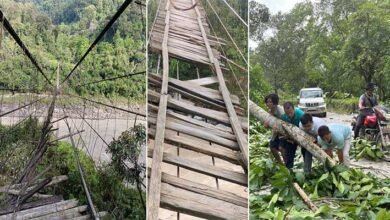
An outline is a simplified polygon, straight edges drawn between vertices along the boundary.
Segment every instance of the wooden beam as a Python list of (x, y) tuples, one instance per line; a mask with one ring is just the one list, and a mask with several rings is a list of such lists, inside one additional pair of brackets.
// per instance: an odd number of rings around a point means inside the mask
[(203, 78), (191, 80), (184, 81), (190, 83), (194, 83), (199, 86), (204, 86), (213, 84), (218, 83), (218, 79), (215, 77), (205, 77)]
[[(246, 137), (244, 134), (241, 124), (238, 118), (231, 99), (230, 94), (226, 86), (225, 82), (219, 62), (213, 55), (211, 51), (211, 48), (208, 42), (208, 39), (205, 32), (201, 19), (201, 15), (197, 6), (195, 9), (200, 29), (201, 29), (203, 39), (205, 43), (208, 52), (208, 56), (210, 60), (210, 63), (212, 63), (218, 79), (219, 83), (219, 89), (222, 95), (229, 117), (230, 123), (237, 138), (237, 141), (239, 145), (242, 155), (241, 159), (243, 168), (247, 171), (248, 169), (248, 145)], [(191, 1), (194, 2), (194, 0)]]
[(162, 166), (163, 154), (163, 150), (165, 131), (166, 116), (168, 97), (169, 60), (168, 51), (168, 38), (170, 18), (170, 11), (168, 10), (170, 6), (170, 1), (167, 1), (165, 8), (166, 14), (165, 21), (164, 36), (162, 44), (162, 51), (163, 69), (161, 90), (161, 94), (159, 104), (158, 115), (158, 119), (156, 127), (156, 141), (154, 147), (154, 151), (149, 153), (153, 154), (152, 166), (151, 175), (149, 186), (148, 197), (148, 220), (158, 220), (160, 201), (161, 179)]
[(88, 207), (87, 205), (82, 205), (84, 206), (80, 206), (65, 210), (58, 212), (53, 213), (35, 218), (31, 219), (32, 220), (56, 220), (71, 219), (82, 216), (81, 212), (82, 213), (87, 211)]

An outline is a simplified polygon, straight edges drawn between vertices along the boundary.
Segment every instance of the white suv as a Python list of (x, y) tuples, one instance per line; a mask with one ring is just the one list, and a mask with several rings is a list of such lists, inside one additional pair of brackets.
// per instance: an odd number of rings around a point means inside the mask
[(326, 117), (326, 104), (324, 98), (323, 90), (320, 88), (305, 88), (301, 89), (298, 97), (299, 101), (298, 108), (302, 109), (305, 113), (309, 113), (313, 115), (317, 115), (322, 117)]

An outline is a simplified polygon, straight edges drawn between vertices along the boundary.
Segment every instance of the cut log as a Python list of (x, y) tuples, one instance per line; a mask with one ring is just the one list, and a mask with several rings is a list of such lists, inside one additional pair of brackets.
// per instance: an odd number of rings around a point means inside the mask
[(314, 138), (304, 132), (304, 131), (293, 125), (285, 122), (271, 115), (267, 112), (258, 106), (249, 99), (249, 105), (250, 113), (263, 123), (267, 124), (271, 127), (275, 129), (280, 133), (292, 139), (302, 147), (309, 151), (312, 155), (324, 163), (328, 160), (331, 167), (337, 163), (324, 152), (318, 145), (314, 143)]
[(303, 200), (314, 213), (317, 212), (318, 208), (315, 205), (310, 199), (307, 195), (299, 185), (298, 183), (294, 182), (293, 185), (295, 189)]

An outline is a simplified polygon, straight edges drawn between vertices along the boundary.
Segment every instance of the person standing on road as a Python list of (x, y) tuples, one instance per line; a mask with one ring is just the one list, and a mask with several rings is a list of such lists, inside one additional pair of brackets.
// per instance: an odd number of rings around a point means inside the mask
[[(294, 163), (295, 153), (297, 148), (297, 144), (292, 140), (290, 140), (285, 137), (281, 138), (280, 143), (282, 151), (283, 158), (285, 163), (285, 166), (289, 169), (293, 167)], [(284, 121), (292, 124), (298, 127), (299, 127), (300, 120), (304, 113), (301, 109), (297, 108), (294, 108), (294, 106), (292, 102), (287, 102), (283, 104), (285, 114), (283, 114), (282, 119)]]
[[(311, 117), (313, 116), (307, 113), (306, 113), (300, 118), (299, 128), (303, 130), (308, 134), (315, 138), (315, 139), (317, 143), (318, 130), (321, 126), (325, 125), (325, 120), (322, 119), (317, 117)], [(312, 154), (304, 148), (302, 146), (301, 151), (303, 156), (304, 162), (304, 172), (307, 173), (311, 172), (312, 162)]]
[[(284, 111), (282, 107), (278, 105), (279, 103), (279, 98), (277, 94), (268, 94), (270, 95), (266, 96), (264, 100), (269, 110), (268, 113), (280, 119), (284, 113)], [(272, 137), (269, 144), (271, 153), (272, 153), (276, 160), (281, 163), (283, 162), (281, 157), (279, 153), (280, 151), (280, 141), (279, 136), (277, 132), (273, 130), (272, 135)], [(263, 125), (267, 128), (271, 127), (267, 124)]]
[(340, 124), (330, 124), (324, 125), (319, 127), (318, 132), (318, 137), (317, 139), (318, 143), (325, 151), (330, 157), (334, 157), (333, 156), (332, 152), (335, 147), (340, 162), (347, 166), (351, 165), (350, 164), (349, 155), (350, 145), (351, 147), (352, 132), (351, 128), (348, 126)]
[(377, 96), (375, 96), (373, 92), (374, 92), (375, 86), (373, 83), (367, 83), (366, 88), (366, 92), (360, 96), (359, 101), (358, 108), (359, 106), (359, 113), (354, 130), (354, 137), (356, 140), (359, 136), (359, 133), (364, 121), (366, 117), (367, 116), (373, 113), (373, 112), (372, 108), (378, 105), (378, 101)]

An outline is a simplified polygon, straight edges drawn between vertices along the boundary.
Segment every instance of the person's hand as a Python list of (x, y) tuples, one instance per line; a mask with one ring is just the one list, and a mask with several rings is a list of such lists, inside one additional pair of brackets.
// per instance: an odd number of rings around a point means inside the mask
[(272, 128), (273, 131), (276, 135), (278, 133), (278, 129), (276, 125), (275, 124)]
[(264, 122), (263, 124), (265, 128), (270, 128), (269, 123), (268, 122)]

